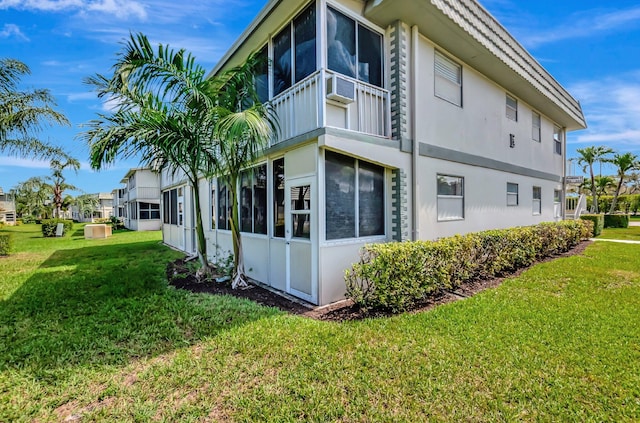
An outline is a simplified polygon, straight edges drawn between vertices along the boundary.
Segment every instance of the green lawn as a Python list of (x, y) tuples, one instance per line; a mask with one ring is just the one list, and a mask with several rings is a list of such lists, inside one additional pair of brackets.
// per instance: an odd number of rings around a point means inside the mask
[(581, 255), (541, 264), (489, 291), (427, 312), (338, 324), (291, 316), (236, 299), (184, 293), (167, 288), (163, 276), (164, 264), (178, 254), (160, 245), (158, 233), (119, 233), (107, 240), (84, 240), (79, 236), (57, 239), (40, 239), (37, 226), (18, 227), (17, 253), (0, 261), (0, 421), (58, 421), (73, 416), (89, 421), (576, 421), (639, 421), (640, 409), (640, 245), (594, 243)]
[(604, 228), (601, 234), (598, 238), (605, 239), (616, 239), (623, 240), (640, 241), (640, 226), (630, 226), (627, 228)]

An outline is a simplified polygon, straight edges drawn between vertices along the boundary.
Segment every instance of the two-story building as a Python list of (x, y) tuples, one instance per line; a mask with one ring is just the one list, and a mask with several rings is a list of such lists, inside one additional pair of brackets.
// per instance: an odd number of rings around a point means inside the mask
[(124, 187), (112, 191), (114, 206), (114, 215), (119, 218), (127, 229), (140, 231), (157, 230), (161, 230), (160, 199), (160, 175), (148, 168), (131, 168), (120, 181)]
[[(210, 201), (203, 206), (203, 214), (208, 217), (207, 239), (212, 257), (217, 250), (230, 251), (232, 244), (228, 221), (230, 188), (239, 192), (245, 266), (252, 278), (315, 304), (326, 304), (345, 297), (344, 271), (359, 258), (359, 249), (366, 243), (435, 238), (481, 230), (533, 224), (562, 218), (563, 180), (565, 173), (565, 133), (587, 126), (579, 103), (475, 0), (271, 0), (211, 72), (216, 74), (240, 63), (254, 50), (269, 58), (271, 65), (255, 78), (260, 96), (276, 110), (281, 130), (259, 161), (245, 172), (238, 187), (228, 187), (222, 179), (202, 180), (198, 189)], [(162, 173), (164, 242), (191, 253), (195, 250), (191, 187), (181, 178)]]

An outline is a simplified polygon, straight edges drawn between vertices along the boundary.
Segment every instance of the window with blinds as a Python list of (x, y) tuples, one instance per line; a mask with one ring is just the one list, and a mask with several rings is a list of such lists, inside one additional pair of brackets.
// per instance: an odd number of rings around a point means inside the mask
[(452, 61), (437, 51), (435, 53), (435, 82), (435, 95), (442, 99), (458, 106), (462, 107), (462, 67), (458, 64)]
[(516, 121), (518, 120), (517, 101), (516, 99), (507, 94), (506, 97), (506, 117), (512, 120)]

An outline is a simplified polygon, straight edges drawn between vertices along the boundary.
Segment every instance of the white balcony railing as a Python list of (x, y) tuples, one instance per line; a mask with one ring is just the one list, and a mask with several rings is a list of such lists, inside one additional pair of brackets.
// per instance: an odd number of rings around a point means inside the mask
[(138, 199), (156, 199), (154, 200), (160, 199), (161, 193), (160, 188), (156, 187), (137, 187), (129, 190), (129, 202)]
[(283, 92), (271, 100), (271, 104), (278, 118), (279, 132), (273, 141), (272, 145), (324, 126), (332, 126), (376, 136), (388, 138), (390, 134), (390, 96), (387, 90), (350, 78), (341, 76), (355, 83), (355, 99), (353, 103), (339, 106), (339, 112), (344, 114), (343, 124), (327, 123), (327, 117), (326, 80), (332, 76), (334, 72), (323, 70), (319, 70)]

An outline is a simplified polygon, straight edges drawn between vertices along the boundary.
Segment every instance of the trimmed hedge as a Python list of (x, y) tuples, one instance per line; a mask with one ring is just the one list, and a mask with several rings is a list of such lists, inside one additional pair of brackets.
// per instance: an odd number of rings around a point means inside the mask
[(593, 228), (592, 237), (596, 237), (600, 235), (604, 226), (604, 214), (584, 214), (580, 216), (580, 220), (587, 221), (591, 221), (593, 224)]
[(60, 223), (64, 224), (63, 236), (70, 232), (73, 227), (73, 220), (55, 219), (51, 219), (47, 220), (42, 220), (42, 233), (44, 237), (55, 237), (56, 235), (57, 224)]
[(346, 271), (345, 278), (347, 289), (346, 295), (364, 310), (380, 309), (398, 312), (406, 310), (430, 294), (441, 289), (450, 289), (473, 280), (492, 277), (530, 265), (539, 259), (570, 250), (583, 239), (590, 237), (593, 230), (592, 223), (585, 221), (565, 221), (499, 230), (492, 230), (440, 239), (435, 241), (421, 241), (397, 243), (369, 244), (362, 248), (360, 261)]
[(604, 228), (628, 228), (629, 224), (629, 215), (625, 214), (604, 214)]
[(12, 249), (13, 245), (13, 239), (10, 233), (4, 233), (0, 235), (0, 256), (4, 256), (9, 255)]

